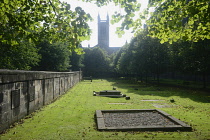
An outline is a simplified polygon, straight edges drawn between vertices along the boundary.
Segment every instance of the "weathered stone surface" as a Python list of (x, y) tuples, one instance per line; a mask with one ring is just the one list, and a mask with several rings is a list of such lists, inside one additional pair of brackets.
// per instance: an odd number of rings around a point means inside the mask
[(148, 110), (96, 110), (96, 114), (97, 124), (98, 130), (109, 130), (130, 131), (136, 130), (141, 131), (175, 131), (180, 130), (187, 131), (191, 131), (192, 129), (191, 127), (187, 125), (183, 122), (160, 110), (150, 109), (146, 109)]
[(35, 100), (36, 108), (38, 109), (44, 105), (44, 87), (43, 89), (44, 85), (44, 80), (35, 80), (35, 86), (36, 84), (35, 89)]
[(150, 99), (145, 99), (140, 101), (152, 101), (150, 102), (157, 101), (164, 101), (166, 100), (162, 100), (156, 99), (157, 100), (153, 99), (154, 100)]
[(19, 120), (25, 116), (31, 113), (42, 106), (51, 102), (55, 99), (60, 95), (65, 93), (69, 88), (73, 86), (81, 80), (81, 72), (56, 72), (34, 71), (8, 70), (4, 70), (0, 69), (0, 133), (7, 128), (13, 123)]
[(100, 90), (99, 95), (121, 95), (121, 91), (113, 90), (103, 90), (105, 91), (101, 91)]
[(12, 109), (16, 108), (20, 106), (20, 89), (16, 89), (18, 90), (12, 90), (11, 93), (12, 105)]
[(54, 89), (54, 85), (53, 81), (54, 83), (53, 79), (45, 79), (45, 94), (44, 98), (45, 100), (44, 101), (45, 105), (50, 103), (54, 98), (53, 99)]
[(4, 93), (0, 92), (0, 105), (3, 101), (3, 94)]
[(154, 107), (159, 108), (173, 108), (179, 106), (177, 105), (165, 103), (160, 103), (158, 104), (153, 104)]
[(106, 104), (115, 105), (131, 105), (131, 103), (108, 103)]
[(65, 89), (64, 84), (64, 77), (60, 77), (60, 93), (61, 95), (64, 94)]
[(60, 78), (54, 78), (54, 98), (57, 98), (60, 94), (60, 85), (59, 87), (60, 82)]
[(127, 100), (130, 100), (130, 97), (128, 96), (127, 95), (125, 99)]
[(122, 95), (121, 92), (122, 91), (112, 90), (106, 90), (98, 92), (93, 91), (93, 96), (99, 96), (112, 97), (124, 97), (123, 93)]

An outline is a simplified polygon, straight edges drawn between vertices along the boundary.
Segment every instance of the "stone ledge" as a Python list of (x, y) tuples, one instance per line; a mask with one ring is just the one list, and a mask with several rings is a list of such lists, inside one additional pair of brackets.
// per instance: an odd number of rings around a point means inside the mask
[(0, 84), (3, 83), (7, 83), (16, 82), (25, 81), (34, 80), (47, 79), (59, 77), (66, 77), (66, 75), (75, 75), (75, 74), (80, 72), (81, 71), (69, 72), (59, 72), (43, 71), (32, 71), (16, 70), (12, 70), (0, 69)]
[[(192, 130), (191, 126), (188, 125), (183, 122), (160, 110), (152, 109), (147, 109), (139, 110), (133, 109), (135, 110), (96, 110), (96, 114), (97, 124), (98, 130), (103, 131), (144, 131), (192, 131)], [(121, 120), (119, 120), (120, 116), (114, 115), (111, 117), (111, 122), (112, 121), (117, 118), (116, 122), (124, 122), (125, 125), (127, 123), (125, 122), (132, 118), (132, 115), (133, 113), (136, 118), (134, 119), (138, 119), (139, 118), (135, 116), (137, 112), (138, 113), (142, 113), (143, 112), (153, 112), (159, 115), (168, 121), (172, 122), (170, 123), (161, 125), (147, 124), (147, 122), (140, 122), (142, 123), (146, 123), (146, 125), (137, 125), (135, 124), (137, 123), (133, 122), (134, 125), (132, 127), (132, 124), (128, 124), (131, 126), (120, 125), (116, 126), (111, 126), (111, 127), (106, 124), (106, 119), (110, 119), (110, 118), (107, 118), (103, 115), (106, 113), (110, 114), (115, 113), (127, 113), (130, 118), (126, 117), (122, 117)], [(141, 120), (144, 120), (144, 118), (141, 118)], [(147, 115), (146, 117), (148, 117)], [(109, 120), (108, 121), (109, 123)]]

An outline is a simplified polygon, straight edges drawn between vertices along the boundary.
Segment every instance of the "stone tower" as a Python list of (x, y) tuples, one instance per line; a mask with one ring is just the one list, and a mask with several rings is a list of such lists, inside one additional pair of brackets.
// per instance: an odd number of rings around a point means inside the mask
[(101, 20), (99, 13), (98, 15), (98, 46), (102, 48), (107, 49), (109, 48), (109, 15), (107, 14), (106, 20)]

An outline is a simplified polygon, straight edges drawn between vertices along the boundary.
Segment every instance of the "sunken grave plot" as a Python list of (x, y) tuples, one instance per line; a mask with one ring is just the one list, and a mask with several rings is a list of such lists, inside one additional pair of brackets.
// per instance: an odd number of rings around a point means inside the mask
[(157, 104), (152, 104), (154, 107), (159, 108), (174, 108), (179, 106), (177, 105), (165, 103), (155, 103)]
[(190, 126), (179, 120), (164, 112), (160, 110), (152, 109), (148, 109), (146, 110), (96, 110), (96, 115), (98, 131), (99, 130), (121, 131), (191, 131), (192, 129)]

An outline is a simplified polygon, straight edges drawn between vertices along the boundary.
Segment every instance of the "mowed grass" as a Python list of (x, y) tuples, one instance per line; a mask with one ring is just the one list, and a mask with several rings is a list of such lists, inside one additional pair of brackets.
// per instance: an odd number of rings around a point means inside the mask
[[(160, 139), (199, 140), (203, 140), (210, 139), (210, 96), (209, 94), (197, 91), (185, 90), (176, 88), (164, 87), (147, 86), (142, 83), (134, 83), (124, 80), (111, 80), (113, 79), (104, 80), (99, 79), (92, 82), (88, 81), (83, 81), (81, 82), (71, 89), (64, 95), (51, 104), (46, 106), (29, 116), (20, 123), (6, 132), (5, 134), (1, 134), (1, 140), (57, 140), (61, 139), (66, 140), (93, 140), (110, 139), (112, 140), (117, 139), (122, 140), (137, 139), (135, 140), (144, 139)], [(97, 131), (96, 123), (94, 118), (95, 110), (108, 110), (110, 109), (160, 109), (192, 126), (193, 130), (192, 132), (137, 132), (113, 132)], [(93, 96), (93, 91), (112, 90), (113, 86), (131, 98), (130, 100), (125, 100), (125, 98), (113, 98)], [(153, 104), (168, 105), (163, 108), (157, 108), (153, 106)], [(172, 97), (176, 101), (173, 103), (169, 102)], [(143, 101), (143, 100), (160, 100), (162, 101)], [(127, 103), (125, 104), (109, 104), (111, 103)]]

